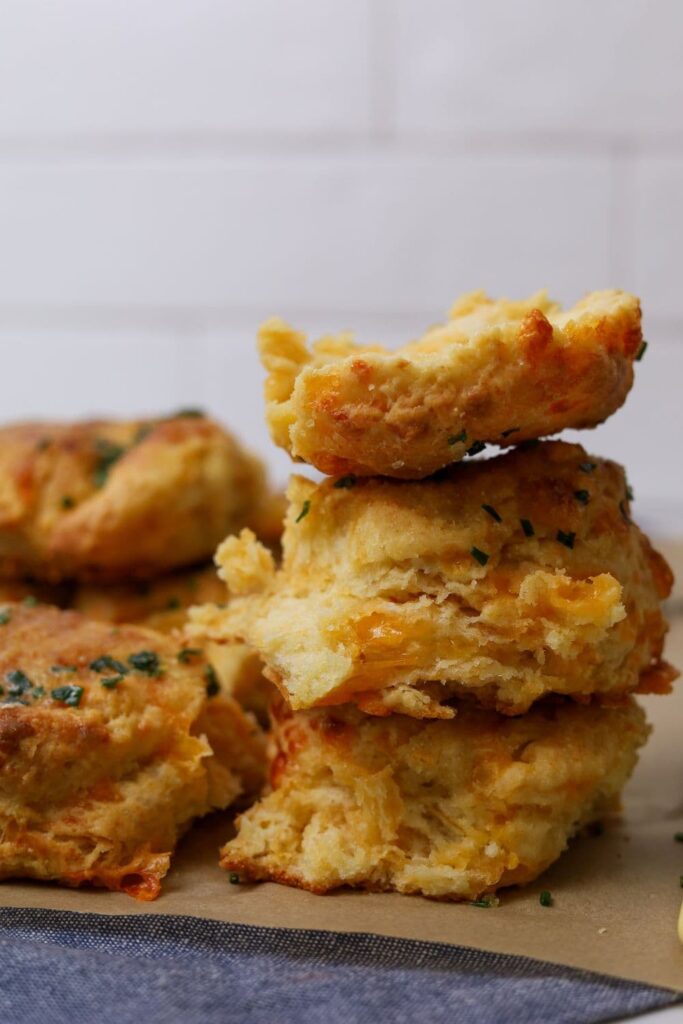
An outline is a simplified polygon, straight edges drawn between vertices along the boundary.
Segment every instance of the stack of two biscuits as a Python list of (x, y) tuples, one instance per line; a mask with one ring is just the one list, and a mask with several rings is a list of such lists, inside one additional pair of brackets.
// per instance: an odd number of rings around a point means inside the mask
[[(244, 641), (259, 653), (280, 693), (273, 706), (270, 791), (239, 820), (238, 834), (222, 850), (222, 865), (246, 880), (269, 879), (321, 892), (344, 885), (478, 901), (503, 886), (530, 881), (557, 858), (574, 832), (613, 811), (649, 731), (633, 692), (667, 692), (675, 672), (661, 660), (666, 624), (659, 606), (671, 588), (671, 571), (631, 519), (629, 486), (619, 465), (589, 455), (579, 445), (537, 439), (566, 427), (592, 427), (621, 405), (633, 381), (633, 364), (643, 352), (638, 301), (622, 292), (595, 293), (564, 314), (542, 294), (522, 303), (493, 302), (478, 294), (459, 301), (447, 323), (397, 352), (355, 346), (347, 336), (321, 339), (309, 352), (302, 337), (277, 320), (261, 331), (270, 432), (293, 456), (333, 475), (320, 484), (292, 478), (280, 568), (249, 530), (224, 542), (217, 555), (221, 573), (233, 595), (227, 609), (206, 607), (195, 613), (194, 630), (220, 642)], [(495, 458), (473, 459), (486, 443), (519, 446)]]

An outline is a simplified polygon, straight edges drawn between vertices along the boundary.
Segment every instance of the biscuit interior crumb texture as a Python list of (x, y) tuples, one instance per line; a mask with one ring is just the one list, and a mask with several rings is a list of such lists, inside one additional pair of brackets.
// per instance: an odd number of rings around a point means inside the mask
[(614, 707), (583, 707), (569, 702), (543, 703), (523, 717), (506, 719), (492, 712), (463, 708), (452, 721), (421, 722), (399, 714), (377, 719), (349, 707), (291, 713), (281, 706), (277, 712), (276, 743), (271, 769), (272, 791), (238, 819), (238, 835), (222, 849), (221, 866), (247, 880), (272, 880), (322, 893), (343, 885), (460, 900), (474, 899), (504, 886), (527, 882), (536, 877), (559, 856), (575, 831), (613, 811), (648, 731), (642, 711), (631, 698)]
[(225, 692), (208, 689), (204, 658), (178, 659), (179, 644), (169, 637), (135, 626), (112, 627), (52, 608), (6, 605), (0, 619), (0, 878), (25, 877), (51, 879), (73, 886), (87, 882), (150, 899), (157, 894), (177, 838), (195, 817), (231, 804), (241, 794), (258, 790), (263, 770), (264, 740), (257, 726)]
[(419, 717), (452, 717), (452, 699), (473, 695), (482, 704), (510, 714), (521, 714), (546, 693), (563, 693), (578, 698), (667, 689), (675, 672), (660, 660), (666, 628), (659, 602), (670, 592), (672, 578), (668, 566), (631, 519), (627, 485), (620, 466), (588, 455), (579, 445), (545, 441), (492, 459), (462, 463), (421, 482), (358, 478), (351, 487), (332, 479), (317, 485), (301, 477), (292, 478), (282, 566), (277, 570), (270, 553), (247, 532), (226, 540), (216, 556), (232, 596), (226, 609), (209, 606), (192, 612), (190, 632), (217, 640), (242, 639), (262, 656), (269, 675), (296, 709), (355, 701), (367, 712), (380, 715), (396, 711)]
[(453, 306), (447, 323), (431, 328), (422, 338), (392, 352), (381, 347), (356, 345), (350, 334), (323, 337), (309, 350), (302, 335), (277, 318), (264, 323), (258, 336), (261, 356), (268, 373), (266, 384), (267, 418), (273, 441), (300, 461), (305, 461), (330, 474), (385, 475), (411, 479), (422, 478), (459, 459), (480, 442), (508, 445), (553, 434), (563, 429), (596, 426), (622, 405), (633, 381), (633, 364), (642, 344), (640, 305), (635, 297), (619, 291), (592, 292), (565, 313), (542, 292), (524, 301), (492, 300), (480, 292), (464, 296)]
[(69, 578), (112, 582), (151, 577), (210, 558), (217, 544), (230, 532), (246, 525), (257, 525), (263, 514), (265, 472), (260, 462), (243, 451), (223, 428), (203, 416), (181, 415), (166, 419), (123, 422), (101, 421), (72, 424), (28, 423), (0, 428), (0, 578), (11, 579), (29, 576), (51, 583)]

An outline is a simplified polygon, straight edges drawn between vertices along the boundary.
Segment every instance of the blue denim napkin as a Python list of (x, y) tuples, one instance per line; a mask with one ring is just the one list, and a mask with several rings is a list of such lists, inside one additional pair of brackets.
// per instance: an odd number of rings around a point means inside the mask
[(604, 1021), (670, 1005), (681, 997), (670, 991), (519, 957), (499, 955), (463, 947), (378, 936), (244, 926), (181, 916), (145, 915), (115, 916), (13, 908), (0, 909), (0, 1021), (5, 1024), (259, 1024), (369, 1024), (378, 1020), (387, 1024), (460, 1024), (548, 1024)]

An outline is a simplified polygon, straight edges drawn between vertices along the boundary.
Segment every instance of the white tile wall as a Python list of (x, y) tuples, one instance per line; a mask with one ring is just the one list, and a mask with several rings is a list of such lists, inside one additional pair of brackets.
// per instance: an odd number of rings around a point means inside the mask
[(261, 379), (252, 339), (260, 319), (277, 311), (312, 333), (352, 327), (361, 338), (399, 342), (442, 315), (458, 292), (479, 287), (515, 296), (546, 286), (565, 302), (592, 288), (623, 286), (641, 293), (651, 345), (625, 409), (584, 441), (628, 463), (642, 515), (654, 523), (683, 521), (683, 481), (675, 466), (683, 430), (679, 394), (683, 372), (683, 290), (679, 285), (679, 240), (683, 235), (683, 2), (673, 0), (375, 0), (131, 0), (4, 0), (0, 16), (0, 416), (112, 414), (205, 403), (241, 432), (283, 479), (289, 464), (269, 443), (262, 420)]

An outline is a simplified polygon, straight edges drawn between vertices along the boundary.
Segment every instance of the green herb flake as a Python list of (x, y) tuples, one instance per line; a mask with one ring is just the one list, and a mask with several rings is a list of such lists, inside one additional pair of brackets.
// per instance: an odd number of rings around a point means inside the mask
[(628, 511), (626, 500), (622, 499), (619, 503), (619, 510), (622, 518), (626, 524), (631, 525), (631, 520)]
[(467, 451), (466, 454), (469, 456), (474, 456), (478, 454), (483, 451), (486, 447), (486, 443), (482, 441), (475, 441)]
[(156, 424), (152, 423), (144, 423), (136, 431), (133, 442), (136, 445), (142, 442), (145, 438), (151, 434), (154, 429)]
[(469, 905), (473, 907), (484, 908), (488, 909), (496, 905), (493, 899), (485, 897), (471, 901), (469, 901)]
[(45, 694), (45, 690), (43, 686), (34, 686), (32, 693), (33, 697), (37, 699), (43, 697)]
[(174, 413), (170, 418), (176, 419), (181, 418), (206, 418), (206, 412), (200, 408), (192, 407), (187, 408), (183, 408)]
[(207, 664), (204, 671), (204, 675), (206, 682), (206, 693), (208, 697), (215, 697), (220, 691), (220, 686), (216, 672), (211, 664)]
[(590, 492), (584, 489), (574, 491), (574, 496), (577, 501), (584, 505), (588, 504), (590, 500)]
[(230, 884), (236, 885), (240, 884), (240, 877), (237, 873), (231, 872), (228, 877)]
[(7, 673), (5, 677), (9, 685), (8, 690), (9, 696), (20, 696), (30, 691), (33, 687), (32, 681), (27, 677), (23, 671), (16, 669)]
[(311, 504), (310, 500), (306, 499), (303, 503), (302, 508), (299, 514), (295, 520), (295, 524), (297, 524), (306, 517), (310, 510)]
[(481, 507), (495, 522), (500, 523), (502, 522), (502, 518), (495, 508), (493, 506), (486, 504), (482, 504)]
[(640, 361), (643, 357), (648, 346), (648, 341), (643, 340), (637, 352), (635, 357), (635, 361)]
[(447, 441), (448, 445), (451, 446), (457, 444), (466, 442), (467, 438), (467, 432), (463, 429), (459, 434), (450, 436)]
[(4, 625), (8, 624), (11, 620), (11, 610), (8, 608), (0, 609), (0, 625)]
[(676, 832), (673, 837), (675, 842), (682, 843), (683, 843), (683, 832)]
[(166, 605), (166, 610), (178, 610), (181, 606), (181, 602), (179, 598), (173, 595), (168, 601)]
[(158, 656), (154, 651), (144, 650), (133, 654), (128, 657), (129, 664), (135, 669), (151, 677), (155, 677), (160, 674), (161, 668)]
[(89, 668), (97, 673), (112, 672), (117, 675), (126, 675), (129, 671), (128, 667), (122, 662), (109, 655), (102, 655), (89, 663)]
[(526, 537), (531, 537), (535, 535), (535, 531), (532, 522), (528, 519), (522, 518), (520, 520), (520, 524), (524, 533)]
[(120, 682), (124, 679), (123, 675), (118, 675), (110, 677), (105, 677), (100, 680), (102, 686), (108, 689), (113, 689), (117, 687)]
[(549, 890), (542, 890), (539, 896), (539, 901), (542, 907), (552, 907), (554, 903), (552, 895)]
[(569, 549), (573, 549), (576, 536), (575, 532), (566, 532), (562, 530), (557, 530), (556, 539), (562, 544)]
[(50, 671), (55, 674), (66, 673), (73, 673), (77, 672), (77, 667), (72, 665), (64, 665), (56, 664), (51, 666)]
[(177, 660), (182, 663), (187, 663), (195, 657), (199, 657), (203, 655), (203, 650), (199, 648), (195, 648), (187, 647), (180, 650), (177, 655)]
[(634, 492), (632, 487), (628, 484), (626, 486), (626, 497), (629, 501), (633, 501), (634, 499)]
[(351, 489), (357, 484), (357, 478), (355, 474), (348, 474), (337, 479), (333, 485), (335, 489)]
[(78, 707), (83, 693), (83, 687), (76, 685), (65, 685), (51, 690), (51, 697), (56, 700), (61, 702), (70, 707)]
[(44, 451), (51, 445), (52, 441), (49, 437), (46, 437), (41, 439), (37, 442), (35, 447), (36, 451), (40, 452)]
[(591, 473), (597, 468), (597, 464), (592, 462), (583, 462), (579, 464), (579, 469), (583, 472), (587, 473)]
[(22, 604), (27, 607), (36, 607), (39, 603), (37, 598), (33, 595), (28, 595), (23, 599)]
[(508, 429), (501, 432), (501, 437), (505, 438), (515, 433), (519, 432), (521, 428), (517, 426), (517, 427), (508, 428)]
[(62, 508), (66, 510), (74, 508), (75, 503), (74, 499), (69, 495), (63, 495), (60, 502)]
[(472, 547), (470, 551), (471, 556), (481, 565), (484, 566), (488, 561), (490, 556), (486, 553), (476, 547)]
[(120, 445), (104, 439), (97, 439), (95, 442), (95, 450), (97, 457), (97, 461), (93, 476), (95, 486), (99, 489), (105, 484), (110, 470), (115, 463), (125, 454), (125, 448)]

